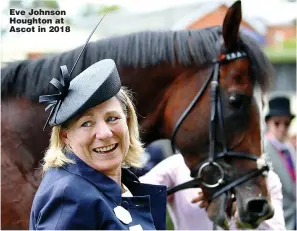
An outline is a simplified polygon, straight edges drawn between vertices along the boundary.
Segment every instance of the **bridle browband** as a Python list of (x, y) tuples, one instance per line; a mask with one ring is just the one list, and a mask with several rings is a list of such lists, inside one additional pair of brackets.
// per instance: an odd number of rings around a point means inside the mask
[[(191, 171), (191, 175), (194, 179), (184, 183), (168, 189), (167, 194), (169, 195), (184, 189), (200, 187), (205, 187), (213, 190), (216, 189), (212, 195), (209, 202), (214, 199), (234, 188), (234, 187), (262, 174), (266, 175), (269, 170), (269, 167), (264, 158), (264, 156), (260, 158), (253, 154), (242, 152), (236, 152), (228, 149), (226, 140), (224, 136), (222, 136), (222, 141), (223, 151), (219, 153), (215, 153), (216, 137), (216, 131), (217, 119), (219, 123), (219, 129), (221, 130), (221, 134), (224, 134), (224, 128), (221, 98), (219, 92), (219, 69), (221, 64), (227, 63), (242, 58), (247, 58), (247, 53), (241, 51), (229, 53), (220, 55), (218, 60), (213, 61), (214, 68), (205, 82), (190, 104), (179, 118), (174, 128), (171, 138), (171, 145), (173, 150), (175, 150), (175, 137), (179, 128), (184, 120), (204, 93), (208, 85), (211, 84), (211, 108), (210, 115), (209, 138), (209, 155), (207, 160), (199, 164), (193, 169)], [(257, 169), (254, 170), (232, 181), (231, 178), (226, 175), (222, 167), (216, 160), (224, 158), (225, 157), (232, 157), (250, 160), (257, 162)], [(219, 173), (219, 177), (216, 182), (207, 182), (203, 177), (204, 170), (208, 168)]]

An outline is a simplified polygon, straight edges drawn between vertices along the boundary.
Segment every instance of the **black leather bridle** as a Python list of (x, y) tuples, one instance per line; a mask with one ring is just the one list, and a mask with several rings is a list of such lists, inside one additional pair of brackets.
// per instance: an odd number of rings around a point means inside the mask
[[(220, 77), (219, 73), (220, 65), (242, 58), (247, 58), (247, 53), (241, 51), (229, 53), (220, 55), (218, 60), (213, 61), (214, 66), (210, 75), (185, 111), (183, 113), (176, 124), (171, 137), (171, 144), (174, 151), (175, 149), (175, 137), (180, 126), (205, 91), (208, 85), (211, 84), (211, 108), (210, 115), (209, 138), (209, 155), (207, 160), (199, 164), (193, 169), (191, 171), (191, 175), (194, 179), (184, 183), (168, 189), (167, 194), (169, 195), (183, 189), (202, 187), (210, 188), (213, 192), (209, 201), (209, 202), (224, 193), (226, 193), (233, 189), (234, 187), (262, 174), (266, 175), (269, 170), (269, 167), (266, 161), (263, 157), (260, 158), (254, 154), (232, 151), (232, 149), (228, 149), (224, 135), (221, 142), (223, 147), (223, 151), (219, 153), (215, 153), (216, 137), (216, 129), (217, 121), (219, 124), (219, 129), (221, 130), (221, 134), (225, 134), (223, 119), (222, 106), (221, 98), (219, 92), (219, 83)], [(241, 158), (258, 162), (257, 163), (257, 169), (254, 170), (234, 180), (224, 173), (222, 166), (216, 161), (225, 157)], [(218, 173), (219, 177), (216, 182), (207, 182), (203, 177), (205, 170)]]

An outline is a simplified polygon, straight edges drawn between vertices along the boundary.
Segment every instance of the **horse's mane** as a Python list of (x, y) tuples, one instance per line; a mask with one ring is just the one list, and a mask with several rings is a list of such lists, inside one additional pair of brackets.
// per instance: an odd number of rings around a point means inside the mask
[[(207, 29), (155, 32), (151, 31), (145, 32), (140, 32), (101, 40), (88, 44), (86, 49), (76, 67), (72, 75), (74, 77), (89, 66), (98, 61), (105, 58), (110, 58), (115, 60), (119, 68), (124, 67), (144, 68), (156, 66), (162, 62), (167, 62), (174, 66), (177, 62), (185, 66), (192, 65), (204, 65), (210, 62), (218, 56), (217, 42), (221, 35), (221, 27), (212, 27)], [(60, 65), (67, 65), (69, 72), (72, 67), (82, 48), (80, 47), (67, 52), (47, 56), (33, 60), (27, 60), (9, 63), (1, 71), (1, 93), (2, 97), (9, 96), (25, 96), (35, 101), (39, 95), (49, 93), (50, 89), (49, 81), (54, 77), (60, 77)], [(273, 67), (255, 42), (248, 37), (241, 34), (240, 39), (249, 57), (253, 64), (254, 73), (258, 73), (255, 77), (256, 82), (264, 89), (267, 85), (269, 78), (272, 74)]]

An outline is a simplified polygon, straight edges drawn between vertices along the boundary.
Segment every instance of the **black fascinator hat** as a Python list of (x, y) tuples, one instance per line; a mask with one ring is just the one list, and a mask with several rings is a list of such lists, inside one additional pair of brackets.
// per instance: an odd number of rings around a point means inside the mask
[(50, 82), (60, 93), (49, 95), (43, 95), (39, 97), (39, 102), (44, 102), (49, 104), (45, 110), (51, 109), (50, 114), (45, 124), (44, 130), (48, 124), (54, 126), (62, 124), (68, 121), (75, 116), (97, 105), (106, 101), (114, 96), (119, 92), (121, 85), (119, 74), (114, 61), (110, 59), (105, 59), (93, 64), (70, 81), (70, 77), (80, 57), (93, 33), (103, 18), (102, 18), (89, 37), (73, 67), (70, 74), (66, 66), (60, 66), (61, 76), (60, 80), (53, 78)]

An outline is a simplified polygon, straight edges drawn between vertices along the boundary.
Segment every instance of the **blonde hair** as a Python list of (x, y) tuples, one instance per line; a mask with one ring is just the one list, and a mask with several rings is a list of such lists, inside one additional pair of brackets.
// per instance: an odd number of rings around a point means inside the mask
[[(126, 155), (122, 164), (122, 167), (134, 167), (138, 168), (143, 166), (141, 159), (141, 154), (144, 152), (143, 145), (140, 140), (139, 133), (139, 127), (137, 117), (132, 100), (132, 93), (126, 87), (121, 87), (120, 91), (117, 93), (116, 97), (119, 101), (126, 116), (129, 133), (130, 140), (130, 144), (127, 155)], [(71, 159), (67, 158), (67, 157), (64, 153), (67, 147), (61, 136), (61, 132), (65, 126), (61, 125), (56, 125), (52, 129), (49, 148), (46, 151), (43, 161), (42, 167), (44, 172), (51, 168), (55, 167), (57, 168), (62, 166), (68, 163), (74, 163)]]

